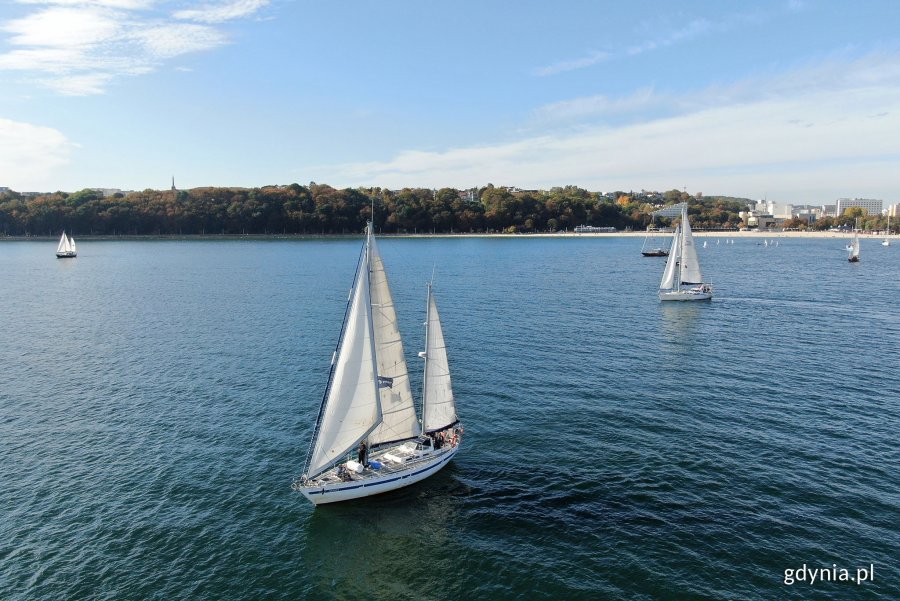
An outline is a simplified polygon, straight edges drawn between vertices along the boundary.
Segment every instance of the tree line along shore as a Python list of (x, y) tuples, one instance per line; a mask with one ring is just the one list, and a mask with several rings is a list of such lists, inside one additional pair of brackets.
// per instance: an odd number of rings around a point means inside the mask
[[(716, 196), (691, 195), (674, 189), (664, 193), (619, 191), (605, 194), (571, 186), (540, 190), (527, 190), (489, 185), (471, 190), (411, 188), (394, 191), (381, 188), (334, 188), (325, 184), (291, 185), (254, 188), (209, 187), (180, 190), (149, 190), (108, 195), (94, 189), (33, 195), (7, 191), (0, 194), (0, 234), (7, 236), (53, 236), (64, 230), (76, 235), (114, 236), (123, 235), (200, 235), (351, 234), (360, 232), (373, 214), (378, 232), (388, 234), (437, 233), (532, 233), (570, 231), (580, 224), (643, 231), (651, 222), (651, 212), (665, 205), (688, 201), (691, 224), (695, 229), (736, 230), (743, 224), (738, 213), (746, 209), (750, 199)], [(813, 223), (811, 228), (822, 229), (855, 221), (849, 216), (826, 224)], [(661, 227), (670, 223), (665, 217), (656, 220)], [(805, 229), (805, 222), (791, 225)]]

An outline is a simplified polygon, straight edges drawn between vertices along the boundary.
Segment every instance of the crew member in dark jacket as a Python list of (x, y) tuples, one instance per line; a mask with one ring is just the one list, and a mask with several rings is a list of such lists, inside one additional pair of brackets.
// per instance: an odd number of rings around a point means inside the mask
[(366, 445), (364, 441), (361, 441), (360, 443), (358, 455), (358, 462), (364, 466), (366, 466), (367, 462), (367, 454), (368, 450)]

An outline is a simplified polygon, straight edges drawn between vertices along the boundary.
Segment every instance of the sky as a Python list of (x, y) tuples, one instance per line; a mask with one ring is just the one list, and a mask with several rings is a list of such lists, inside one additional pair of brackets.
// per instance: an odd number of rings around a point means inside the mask
[(535, 189), (575, 185), (595, 191), (675, 189), (799, 204), (829, 204), (839, 197), (882, 198), (889, 205), (900, 201), (900, 1), (763, 0), (755, 2), (640, 0), (626, 2), (505, 0), (397, 1), (217, 0), (0, 0), (0, 185), (20, 191), (76, 191), (84, 188), (167, 189), (173, 176), (178, 188), (323, 183), (338, 187), (471, 187), (489, 184)]

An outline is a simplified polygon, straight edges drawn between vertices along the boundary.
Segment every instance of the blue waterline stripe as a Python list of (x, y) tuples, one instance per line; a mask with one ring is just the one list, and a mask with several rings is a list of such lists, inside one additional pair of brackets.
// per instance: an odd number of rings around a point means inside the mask
[[(333, 492), (351, 490), (362, 487), (365, 487), (392, 482), (410, 477), (438, 467), (450, 459), (454, 455), (450, 455), (436, 464), (413, 473), (388, 480), (383, 480), (375, 482), (354, 486), (337, 489)], [(312, 491), (307, 494), (324, 494), (329, 491), (323, 490), (314, 492)]]

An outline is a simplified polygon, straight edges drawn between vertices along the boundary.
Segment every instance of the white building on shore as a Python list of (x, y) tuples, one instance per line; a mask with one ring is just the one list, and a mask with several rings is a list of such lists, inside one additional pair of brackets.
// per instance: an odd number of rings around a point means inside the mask
[(879, 199), (845, 198), (839, 198), (836, 202), (835, 216), (841, 216), (847, 208), (856, 207), (860, 207), (866, 210), (867, 215), (881, 215), (883, 206), (883, 201)]

